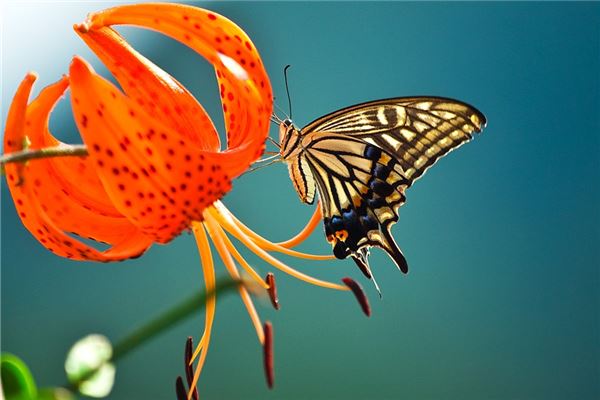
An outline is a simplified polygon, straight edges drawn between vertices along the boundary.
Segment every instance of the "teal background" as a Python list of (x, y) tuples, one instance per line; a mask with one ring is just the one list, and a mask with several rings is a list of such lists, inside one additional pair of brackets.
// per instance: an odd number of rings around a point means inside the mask
[[(261, 349), (239, 296), (230, 294), (218, 301), (213, 340), (200, 386), (204, 398), (341, 399), (591, 399), (600, 398), (600, 209), (600, 3), (245, 3), (221, 2), (201, 4), (234, 20), (250, 35), (266, 63), (280, 107), (287, 109), (282, 70), (286, 64), (293, 64), (289, 75), (295, 121), (301, 126), (326, 113), (358, 102), (388, 97), (426, 94), (453, 97), (476, 105), (490, 120), (485, 133), (438, 163), (411, 190), (393, 232), (408, 258), (411, 273), (402, 276), (382, 252), (374, 251), (370, 260), (384, 295), (380, 301), (370, 283), (363, 280), (352, 262), (313, 262), (283, 258), (301, 270), (333, 281), (349, 275), (361, 281), (370, 296), (374, 316), (365, 319), (351, 295), (310, 286), (278, 272), (277, 277), (282, 310), (275, 312), (265, 300), (257, 300), (260, 316), (275, 323), (276, 389), (268, 392), (264, 383)], [(63, 359), (73, 341), (93, 331), (117, 340), (132, 329), (204, 285), (193, 238), (185, 233), (168, 246), (155, 246), (140, 259), (107, 265), (73, 262), (56, 257), (41, 247), (21, 225), (3, 180), (2, 185), (2, 350), (16, 353), (26, 361), (42, 386), (64, 383)], [(86, 13), (115, 3), (8, 3), (2, 5), (2, 117), (21, 78), (30, 69), (41, 74), (35, 91), (66, 73), (71, 56), (79, 53), (105, 73), (97, 60), (70, 29), (72, 24), (83, 20)], [(224, 202), (242, 220), (269, 239), (282, 240), (298, 232), (313, 210), (299, 202), (283, 165), (278, 164), (239, 179)], [(201, 312), (119, 362), (112, 399), (174, 399), (174, 378), (183, 373), (182, 354), (185, 337), (201, 335), (203, 319)], [(121, 30), (136, 48), (175, 76), (193, 91), (222, 127), (217, 90), (208, 63), (184, 47), (155, 33), (128, 28)], [(68, 112), (68, 102), (64, 100), (51, 118), (54, 134), (71, 143), (79, 140)], [(325, 254), (330, 249), (319, 230), (300, 249)], [(262, 274), (273, 269), (250, 256)], [(226, 274), (219, 261), (216, 274)]]

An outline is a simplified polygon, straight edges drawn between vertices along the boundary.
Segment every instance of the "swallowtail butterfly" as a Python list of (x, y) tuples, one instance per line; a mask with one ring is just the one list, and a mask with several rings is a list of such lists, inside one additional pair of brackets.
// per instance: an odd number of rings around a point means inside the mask
[(472, 106), (456, 100), (437, 97), (402, 97), (364, 103), (342, 109), (326, 115), (299, 129), (287, 118), (279, 125), (280, 145), (280, 156), (288, 163), (290, 176), (301, 201), (312, 205), (317, 192), (319, 196), (327, 240), (332, 244), (334, 255), (341, 260), (351, 256), (362, 272), (371, 280), (372, 276), (368, 261), (369, 247), (381, 247), (391, 258), (402, 272), (408, 272), (407, 261), (390, 233), (391, 226), (398, 221), (398, 209), (405, 201), (405, 191), (440, 158), (469, 140), (486, 126), (485, 116)]

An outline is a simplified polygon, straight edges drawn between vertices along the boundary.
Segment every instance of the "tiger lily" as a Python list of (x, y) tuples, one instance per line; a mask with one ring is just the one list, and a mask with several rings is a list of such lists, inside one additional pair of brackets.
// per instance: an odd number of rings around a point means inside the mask
[[(240, 278), (239, 264), (251, 279), (269, 292), (274, 305), (278, 307), (274, 277), (270, 273), (265, 281), (249, 264), (230, 241), (229, 234), (272, 266), (306, 282), (327, 288), (359, 292), (351, 280), (343, 285), (319, 280), (293, 269), (269, 254), (274, 251), (301, 258), (319, 260), (332, 257), (306, 254), (291, 249), (309, 235), (322, 218), (318, 207), (305, 228), (291, 240), (274, 243), (258, 235), (236, 218), (220, 201), (231, 188), (233, 179), (241, 175), (262, 155), (269, 132), (269, 121), (272, 111), (272, 93), (268, 77), (256, 48), (247, 35), (231, 21), (213, 12), (189, 6), (156, 3), (121, 6), (90, 14), (86, 22), (73, 28), (110, 70), (121, 86), (122, 90), (101, 77), (79, 56), (73, 58), (68, 75), (46, 88), (30, 103), (29, 98), (36, 76), (29, 73), (18, 87), (8, 114), (4, 140), (4, 153), (55, 147), (68, 149), (69, 145), (60, 142), (51, 133), (48, 126), (50, 112), (67, 89), (71, 90), (72, 112), (82, 139), (88, 150), (88, 156), (46, 158), (6, 165), (5, 170), (11, 194), (22, 222), (38, 241), (54, 254), (74, 260), (109, 262), (138, 257), (154, 243), (166, 244), (183, 231), (191, 229), (197, 242), (207, 292), (215, 287), (214, 263), (209, 244), (209, 236), (229, 274), (236, 279)], [(207, 59), (215, 67), (227, 133), (227, 146), (222, 150), (217, 132), (205, 110), (180, 83), (134, 50), (111, 26), (123, 24), (133, 25), (158, 31), (185, 44)], [(268, 384), (272, 385), (271, 323), (262, 324), (246, 288), (240, 285), (239, 292), (264, 349)], [(204, 332), (191, 360), (198, 359), (191, 387), (195, 387), (206, 358), (215, 310), (215, 297), (207, 299)], [(106, 250), (99, 250), (78, 238), (84, 238), (110, 245)]]

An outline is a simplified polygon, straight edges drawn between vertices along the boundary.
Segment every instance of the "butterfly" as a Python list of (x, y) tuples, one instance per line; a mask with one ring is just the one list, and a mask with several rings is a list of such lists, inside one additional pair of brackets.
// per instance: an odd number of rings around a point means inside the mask
[(373, 278), (368, 259), (370, 247), (378, 247), (384, 250), (403, 273), (408, 273), (408, 263), (390, 232), (392, 225), (399, 220), (398, 209), (405, 201), (405, 191), (440, 158), (469, 140), (486, 126), (486, 117), (471, 105), (453, 99), (437, 97), (401, 97), (363, 103), (338, 110), (317, 119), (301, 129), (297, 128), (289, 118), (281, 121), (279, 126), (280, 156), (288, 165), (291, 180), (302, 202), (312, 204), (318, 192), (327, 241), (332, 245), (334, 255), (341, 260), (350, 256), (368, 279)]

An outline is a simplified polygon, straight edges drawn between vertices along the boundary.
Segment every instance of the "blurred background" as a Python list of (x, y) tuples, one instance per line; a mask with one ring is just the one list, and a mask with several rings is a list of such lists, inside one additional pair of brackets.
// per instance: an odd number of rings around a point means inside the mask
[[(363, 283), (371, 300), (373, 316), (367, 320), (350, 294), (314, 287), (277, 272), (281, 309), (278, 313), (263, 299), (258, 306), (261, 317), (274, 323), (276, 384), (272, 392), (264, 384), (261, 348), (239, 296), (233, 294), (219, 299), (212, 343), (199, 388), (207, 399), (394, 399), (591, 399), (600, 397), (600, 187), (600, 3), (340, 3), (214, 2), (198, 4), (232, 19), (247, 32), (260, 51), (280, 106), (287, 110), (282, 70), (288, 63), (294, 120), (300, 127), (325, 113), (360, 102), (395, 96), (430, 95), (453, 97), (473, 104), (488, 116), (488, 126), (482, 135), (439, 162), (408, 193), (408, 200), (393, 231), (409, 262), (411, 271), (404, 277), (381, 251), (372, 251), (371, 263), (383, 293), (382, 300), (350, 261), (311, 262), (285, 259), (300, 270), (333, 281), (349, 275)], [(64, 383), (64, 356), (75, 340), (93, 331), (115, 340), (204, 286), (194, 239), (186, 233), (167, 246), (155, 246), (140, 259), (107, 265), (68, 261), (48, 253), (22, 226), (2, 180), (1, 297), (2, 349), (23, 357), (41, 386)], [(116, 4), (108, 2), (7, 2), (2, 5), (2, 126), (12, 95), (27, 70), (39, 72), (36, 92), (66, 72), (72, 55), (82, 55), (106, 76), (106, 70), (71, 30), (72, 23), (83, 21), (87, 13)], [(299, 202), (283, 164), (277, 164), (238, 179), (224, 202), (243, 221), (271, 240), (288, 239), (304, 225), (314, 209)], [(112, 399), (174, 399), (174, 377), (183, 373), (182, 358), (185, 337), (202, 333), (203, 317), (201, 312), (119, 361)], [(198, 97), (222, 131), (222, 119), (214, 74), (205, 60), (180, 44), (154, 33), (130, 28), (118, 28), (134, 47), (176, 77)], [(69, 101), (63, 101), (52, 115), (51, 128), (64, 142), (81, 142), (69, 113)], [(300, 249), (312, 253), (330, 252), (320, 228)], [(273, 269), (250, 256), (263, 275)], [(217, 276), (226, 276), (225, 268), (217, 262)]]

